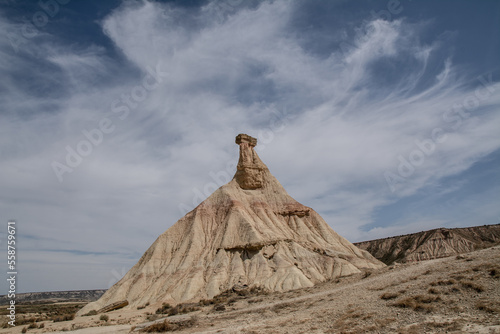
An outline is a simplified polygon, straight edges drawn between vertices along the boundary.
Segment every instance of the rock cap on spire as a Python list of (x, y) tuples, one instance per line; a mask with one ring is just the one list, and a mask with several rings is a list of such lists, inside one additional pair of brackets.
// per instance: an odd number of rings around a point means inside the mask
[(246, 134), (239, 134), (236, 138), (235, 142), (239, 145), (243, 143), (247, 143), (250, 145), (248, 146), (255, 147), (257, 144), (257, 139)]

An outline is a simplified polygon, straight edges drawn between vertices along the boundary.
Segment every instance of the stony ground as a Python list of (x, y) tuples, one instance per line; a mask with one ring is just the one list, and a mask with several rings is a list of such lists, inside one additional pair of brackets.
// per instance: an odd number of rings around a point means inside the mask
[[(100, 320), (100, 315), (79, 317), (71, 321), (53, 322), (44, 322), (44, 328), (29, 328), (26, 333), (65, 332), (80, 333), (127, 333), (146, 328), (156, 317), (156, 328), (164, 327), (179, 333), (323, 333), (500, 333), (500, 246), (458, 256), (409, 264), (393, 266), (324, 283), (311, 288), (292, 291), (286, 293), (260, 294), (256, 292), (247, 296), (232, 295), (222, 296), (212, 304), (202, 305), (187, 305), (182, 311), (195, 310), (186, 314), (169, 316), (166, 324), (163, 319), (166, 315), (157, 315), (155, 311), (162, 305), (151, 305), (139, 310), (119, 310), (107, 313), (109, 320)], [(20, 333), (27, 324), (13, 329), (0, 329), (0, 333)]]

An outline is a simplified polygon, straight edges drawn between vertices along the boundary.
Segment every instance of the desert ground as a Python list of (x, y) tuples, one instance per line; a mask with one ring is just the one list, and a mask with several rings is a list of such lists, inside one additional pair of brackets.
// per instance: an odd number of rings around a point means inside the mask
[[(147, 331), (152, 333), (166, 331), (184, 333), (368, 333), (500, 333), (500, 245), (453, 257), (410, 263), (393, 265), (382, 269), (372, 270), (327, 282), (312, 287), (280, 293), (266, 293), (260, 290), (228, 292), (209, 301), (172, 307), (168, 305), (146, 305), (133, 309), (128, 307), (103, 314), (79, 317), (66, 321), (42, 320), (44, 312), (18, 315), (23, 318), (40, 319), (32, 324), (28, 323), (11, 328), (0, 329), (0, 333), (30, 333), (67, 332), (83, 334), (98, 333), (123, 333)], [(73, 311), (84, 304), (72, 306)]]

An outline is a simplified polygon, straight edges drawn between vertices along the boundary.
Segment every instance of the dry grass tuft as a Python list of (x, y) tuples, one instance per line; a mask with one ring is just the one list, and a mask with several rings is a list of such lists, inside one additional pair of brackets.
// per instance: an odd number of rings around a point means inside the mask
[(478, 284), (471, 281), (461, 281), (461, 285), (466, 288), (471, 289), (479, 293), (483, 292), (484, 291), (484, 287), (483, 286)]
[(53, 322), (56, 322), (69, 321), (73, 320), (75, 316), (75, 314), (65, 314), (67, 315), (56, 316), (52, 317)]
[(398, 293), (391, 292), (387, 292), (383, 294), (379, 297), (384, 300), (389, 300), (394, 299), (400, 296), (400, 294)]
[(87, 313), (82, 315), (83, 316), (91, 316), (96, 315), (98, 314), (96, 310), (92, 310)]
[(159, 322), (151, 325), (140, 330), (140, 332), (154, 333), (163, 332), (176, 331), (186, 329), (192, 327), (197, 323), (197, 319), (191, 316), (191, 319), (184, 321), (180, 321), (173, 323), (166, 319), (162, 322)]
[(281, 303), (273, 306), (270, 310), (276, 313), (280, 313), (282, 310), (293, 307), (294, 304), (293, 303), (285, 302), (286, 303)]
[(461, 329), (462, 325), (460, 322), (456, 321), (447, 321), (441, 322), (433, 321), (431, 322), (426, 322), (425, 325), (432, 328), (442, 328), (448, 331), (456, 331)]
[(429, 295), (415, 295), (398, 300), (390, 305), (393, 306), (403, 308), (409, 308), (418, 311), (431, 312), (435, 310), (434, 306), (429, 304), (441, 301), (441, 299), (439, 296)]
[(378, 328), (383, 328), (387, 326), (391, 323), (397, 320), (394, 318), (383, 318), (381, 319), (375, 319), (375, 323), (377, 324)]
[(199, 310), (199, 306), (196, 306), (197, 304), (188, 303), (184, 304), (179, 304), (174, 307), (167, 303), (164, 303), (161, 308), (156, 309), (156, 314), (165, 314), (168, 316), (193, 312)]
[(361, 309), (350, 309), (341, 316), (335, 320), (333, 328), (331, 331), (327, 331), (327, 333), (347, 333), (352, 334), (372, 332), (380, 328), (384, 327), (391, 322), (395, 320), (389, 318), (385, 319), (379, 323), (373, 321), (374, 313), (366, 313)]
[(431, 286), (441, 286), (452, 285), (457, 284), (457, 281), (455, 279), (451, 278), (452, 279), (448, 279), (436, 281), (430, 283)]
[(145, 304), (137, 307), (137, 310), (140, 310), (145, 308), (151, 304), (148, 302)]
[(480, 300), (476, 302), (476, 308), (482, 311), (484, 311), (490, 313), (500, 313), (500, 303), (494, 301), (488, 300)]

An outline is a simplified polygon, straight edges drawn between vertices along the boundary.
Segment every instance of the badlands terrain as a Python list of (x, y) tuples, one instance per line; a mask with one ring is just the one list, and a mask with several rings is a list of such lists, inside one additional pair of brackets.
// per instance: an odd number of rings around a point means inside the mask
[(460, 228), (441, 228), (404, 235), (362, 242), (355, 243), (356, 246), (369, 252), (378, 259), (388, 265), (396, 262), (400, 263), (432, 259), (456, 255), (473, 251), (493, 246), (500, 243), (500, 224), (490, 225)]
[[(18, 315), (20, 317), (38, 321), (11, 328), (0, 329), (0, 333), (21, 333), (25, 327), (27, 333), (69, 332), (74, 333), (137, 333), (141, 330), (167, 329), (176, 333), (377, 333), (500, 333), (500, 245), (455, 256), (424, 261), (392, 265), (384, 268), (367, 270), (361, 273), (339, 278), (310, 287), (279, 293), (268, 293), (254, 289), (231, 291), (218, 296), (211, 300), (170, 308), (160, 303), (120, 309), (103, 314), (78, 317), (72, 320), (60, 321), (47, 320), (45, 312), (37, 313), (34, 308), (31, 313)], [(72, 307), (73, 316), (76, 310)]]
[(67, 302), (60, 302), (58, 294), (34, 295), (17, 305), (17, 327), (8, 328), (6, 307), (0, 308), (5, 320), (0, 333), (25, 333), (72, 332), (81, 334), (146, 332), (213, 333), (441, 333), (500, 333), (500, 234), (498, 225), (466, 229), (439, 229), (410, 235), (371, 241), (354, 245), (334, 231), (317, 212), (293, 199), (260, 159), (254, 149), (258, 139), (241, 133), (234, 141), (239, 147), (239, 159), (235, 176), (158, 237), (141, 258), (122, 279), (105, 292), (67, 293)]

